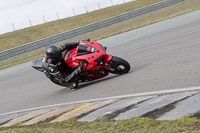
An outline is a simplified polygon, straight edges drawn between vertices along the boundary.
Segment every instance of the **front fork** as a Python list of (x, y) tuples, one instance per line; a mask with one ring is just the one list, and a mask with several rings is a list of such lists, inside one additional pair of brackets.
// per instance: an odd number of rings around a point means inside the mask
[(112, 61), (112, 55), (110, 54), (106, 54), (104, 57), (103, 61), (105, 64), (109, 62), (111, 59)]
[(117, 70), (115, 68), (117, 67), (115, 66), (116, 64), (112, 62), (112, 60), (113, 56), (111, 54), (107, 54), (104, 59), (103, 61), (104, 63), (103, 67), (107, 70), (109, 71), (107, 72), (114, 72)]
[(104, 69), (109, 70), (111, 69), (108, 64), (108, 61), (109, 63), (112, 59), (112, 55), (110, 54), (106, 54), (103, 60), (103, 67)]

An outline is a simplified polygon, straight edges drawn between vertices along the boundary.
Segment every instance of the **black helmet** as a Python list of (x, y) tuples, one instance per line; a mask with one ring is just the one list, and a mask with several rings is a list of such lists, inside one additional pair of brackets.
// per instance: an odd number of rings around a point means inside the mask
[(58, 62), (61, 60), (61, 50), (58, 46), (54, 45), (48, 45), (46, 48), (46, 53), (47, 57), (51, 59), (52, 61), (57, 63)]

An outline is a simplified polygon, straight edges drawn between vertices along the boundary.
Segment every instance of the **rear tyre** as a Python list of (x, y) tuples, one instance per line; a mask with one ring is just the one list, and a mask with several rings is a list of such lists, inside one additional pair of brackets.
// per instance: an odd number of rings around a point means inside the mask
[(110, 68), (110, 72), (114, 74), (124, 74), (129, 72), (130, 70), (130, 64), (125, 60), (119, 57), (113, 56), (110, 62), (108, 62)]

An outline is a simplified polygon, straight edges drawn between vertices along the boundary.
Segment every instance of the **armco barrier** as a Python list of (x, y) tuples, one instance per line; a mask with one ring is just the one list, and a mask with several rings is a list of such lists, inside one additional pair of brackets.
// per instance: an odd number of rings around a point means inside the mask
[(147, 6), (139, 9), (135, 10), (119, 15), (94, 23), (81, 27), (75, 29), (62, 33), (46, 38), (36, 41), (23, 45), (7, 50), (0, 52), (0, 61), (17, 55), (25, 53), (32, 50), (40, 48), (49, 44), (57, 43), (58, 42), (74, 37), (88, 32), (102, 28), (113, 24), (118, 23), (125, 20), (139, 16), (156, 10), (175, 4), (185, 0), (164, 0), (164, 1)]

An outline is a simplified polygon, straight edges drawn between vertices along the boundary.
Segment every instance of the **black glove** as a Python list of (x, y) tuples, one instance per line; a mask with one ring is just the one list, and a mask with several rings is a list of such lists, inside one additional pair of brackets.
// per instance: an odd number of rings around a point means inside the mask
[(79, 73), (85, 71), (85, 69), (87, 65), (87, 61), (83, 60), (82, 59), (81, 64), (78, 68), (65, 78), (65, 82), (68, 82), (70, 80)]
[(65, 78), (65, 83), (72, 79), (75, 75), (77, 75), (79, 71), (79, 68), (77, 68), (77, 69)]

